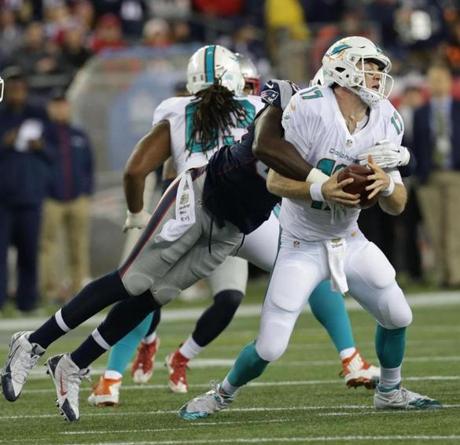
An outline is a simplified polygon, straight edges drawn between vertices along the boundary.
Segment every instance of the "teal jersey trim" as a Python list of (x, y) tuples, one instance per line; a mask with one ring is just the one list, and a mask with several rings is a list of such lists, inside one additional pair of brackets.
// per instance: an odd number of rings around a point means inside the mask
[(214, 82), (215, 74), (214, 66), (215, 60), (215, 52), (216, 48), (215, 45), (212, 45), (207, 47), (205, 53), (205, 79), (207, 83), (212, 83)]

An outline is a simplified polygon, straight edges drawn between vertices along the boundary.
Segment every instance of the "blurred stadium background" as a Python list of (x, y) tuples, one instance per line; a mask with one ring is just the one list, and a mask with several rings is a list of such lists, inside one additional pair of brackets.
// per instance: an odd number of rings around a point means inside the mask
[[(254, 61), (263, 80), (270, 77), (289, 78), (304, 86), (320, 66), (323, 51), (337, 38), (348, 35), (363, 35), (379, 43), (392, 58), (395, 81), (392, 98), (406, 120), (406, 143), (410, 146), (414, 110), (428, 100), (430, 94), (425, 75), (430, 65), (441, 62), (448, 66), (454, 77), (452, 95), (460, 97), (460, 48), (460, 14), (456, 0), (364, 0), (358, 1), (336, 0), (231, 0), (0, 0), (0, 72), (12, 66), (20, 68), (29, 85), (29, 101), (44, 107), (56, 89), (64, 90), (72, 105), (72, 122), (88, 133), (92, 143), (95, 166), (95, 187), (91, 202), (91, 276), (95, 276), (118, 264), (124, 238), (120, 231), (125, 209), (121, 185), (122, 169), (137, 139), (149, 129), (153, 111), (160, 101), (183, 89), (186, 63), (191, 53), (204, 43), (219, 43), (248, 56)], [(413, 190), (407, 216), (382, 220), (382, 215), (375, 211), (367, 212), (362, 222), (363, 230), (382, 248), (396, 266), (405, 287), (446, 285), (457, 287), (460, 282), (447, 283), (436, 276), (433, 250), (415, 199), (417, 180), (408, 180)], [(9, 295), (14, 299), (15, 287), (14, 248), (10, 253)], [(41, 295), (42, 301), (47, 301), (47, 295)]]

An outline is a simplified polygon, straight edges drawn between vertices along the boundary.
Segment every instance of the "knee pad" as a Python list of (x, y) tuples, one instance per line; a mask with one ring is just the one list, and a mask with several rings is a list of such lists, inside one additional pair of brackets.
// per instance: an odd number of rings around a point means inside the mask
[(395, 283), (387, 289), (385, 289), (387, 296), (380, 302), (380, 310), (383, 317), (382, 326), (388, 329), (396, 329), (408, 327), (412, 321), (412, 311), (406, 300), (402, 291), (396, 283)]
[(214, 297), (215, 302), (221, 307), (222, 307), (229, 311), (236, 311), (240, 304), (245, 294), (237, 290), (225, 290), (216, 294)]
[(261, 330), (256, 341), (256, 350), (260, 357), (268, 362), (272, 362), (280, 358), (287, 348), (295, 320), (291, 321), (282, 317), (271, 317), (268, 323), (265, 327), (261, 325)]
[(263, 340), (257, 339), (255, 347), (256, 347), (256, 351), (260, 358), (268, 362), (272, 362), (278, 360), (282, 356), (286, 349), (289, 341), (283, 342), (284, 341), (268, 342)]
[(152, 277), (140, 272), (131, 272), (128, 270), (121, 278), (124, 286), (126, 290), (130, 295), (135, 296), (142, 294), (153, 287), (154, 281)]
[(160, 285), (152, 291), (156, 301), (162, 306), (168, 303), (177, 297), (181, 291), (178, 287), (171, 285), (164, 284)]

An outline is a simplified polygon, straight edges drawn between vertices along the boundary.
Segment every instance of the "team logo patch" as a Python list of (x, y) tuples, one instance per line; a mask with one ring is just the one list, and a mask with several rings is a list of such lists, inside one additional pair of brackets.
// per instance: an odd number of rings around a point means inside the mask
[(263, 91), (262, 91), (260, 95), (262, 100), (267, 103), (272, 104), (277, 100), (279, 96), (279, 92), (278, 92), (274, 90), (268, 89)]

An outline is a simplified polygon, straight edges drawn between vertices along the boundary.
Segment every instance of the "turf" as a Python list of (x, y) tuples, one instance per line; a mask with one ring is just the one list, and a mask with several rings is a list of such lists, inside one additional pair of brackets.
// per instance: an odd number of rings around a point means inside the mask
[[(258, 326), (258, 317), (237, 317), (225, 334), (204, 351), (189, 373), (190, 394), (178, 395), (169, 392), (166, 385), (166, 369), (162, 366), (165, 355), (175, 348), (192, 330), (193, 320), (162, 323), (160, 329), (161, 347), (154, 375), (149, 385), (135, 386), (127, 374), (122, 391), (122, 404), (116, 408), (92, 408), (85, 403), (91, 386), (83, 382), (81, 394), (81, 420), (73, 424), (65, 423), (56, 411), (51, 381), (40, 372), (32, 376), (19, 400), (13, 404), (0, 399), (0, 443), (29, 444), (149, 444), (289, 443), (392, 444), (460, 443), (460, 351), (459, 347), (460, 327), (458, 323), (459, 305), (414, 308), (414, 323), (409, 331), (404, 369), (405, 385), (410, 389), (439, 399), (447, 406), (438, 412), (376, 412), (372, 407), (372, 392), (364, 389), (348, 390), (338, 375), (340, 368), (336, 353), (323, 330), (310, 314), (303, 314), (298, 322), (288, 352), (276, 363), (271, 365), (258, 381), (244, 389), (230, 409), (200, 422), (187, 422), (177, 417), (177, 409), (189, 398), (207, 390), (212, 379), (222, 379), (241, 347), (255, 338)], [(363, 311), (352, 311), (351, 316), (357, 343), (366, 359), (376, 362), (373, 344), (374, 324), (371, 318)], [(70, 350), (89, 333), (90, 328), (83, 327), (50, 347), (49, 354)], [(2, 330), (0, 334), (0, 357), (3, 364), (11, 332)], [(106, 361), (103, 357), (94, 366), (103, 367)]]

